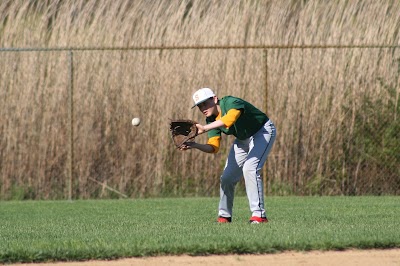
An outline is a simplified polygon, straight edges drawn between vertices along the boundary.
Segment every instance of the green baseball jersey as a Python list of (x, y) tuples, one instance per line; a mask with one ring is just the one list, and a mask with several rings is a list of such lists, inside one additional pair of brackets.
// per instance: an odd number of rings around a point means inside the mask
[[(225, 96), (219, 100), (219, 104), (221, 109), (221, 117), (226, 115), (230, 109), (234, 109), (241, 110), (241, 114), (235, 123), (229, 128), (222, 127), (214, 129), (208, 131), (208, 138), (217, 136), (221, 136), (221, 132), (227, 135), (233, 135), (237, 138), (241, 140), (247, 139), (256, 133), (269, 119), (266, 114), (261, 111), (255, 107), (251, 104), (242, 99), (236, 97), (230, 96)], [(205, 118), (207, 124), (214, 122), (216, 118), (215, 116)]]

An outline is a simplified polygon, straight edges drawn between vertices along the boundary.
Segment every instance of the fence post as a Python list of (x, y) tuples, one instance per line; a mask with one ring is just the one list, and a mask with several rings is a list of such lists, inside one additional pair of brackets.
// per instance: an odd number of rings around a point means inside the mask
[[(268, 50), (266, 49), (263, 50), (264, 73), (265, 77), (264, 78), (265, 83), (264, 86), (264, 99), (265, 97), (264, 104), (264, 110), (267, 115), (268, 115)], [(263, 172), (262, 176), (263, 180), (263, 186), (264, 194), (266, 194), (267, 190), (267, 166), (268, 162), (265, 162), (265, 164), (263, 168)]]
[(69, 82), (69, 86), (68, 91), (69, 89), (68, 102), (68, 123), (69, 121), (68, 127), (69, 131), (68, 138), (69, 145), (68, 149), (68, 180), (67, 184), (68, 188), (68, 200), (72, 200), (72, 192), (73, 170), (74, 150), (73, 139), (74, 141), (73, 122), (74, 113), (73, 104), (73, 54), (72, 50), (69, 50), (68, 54), (69, 68), (68, 78)]

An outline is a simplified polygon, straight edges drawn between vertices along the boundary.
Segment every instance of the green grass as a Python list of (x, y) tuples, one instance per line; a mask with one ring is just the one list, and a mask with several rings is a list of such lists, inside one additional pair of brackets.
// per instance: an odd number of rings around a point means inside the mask
[(151, 256), (167, 254), (189, 254), (194, 255), (238, 253), (271, 253), (286, 250), (340, 250), (350, 248), (389, 248), (400, 247), (400, 197), (390, 196), (380, 197), (267, 197), (266, 201), (270, 221), (268, 224), (254, 225), (248, 224), (249, 212), (246, 197), (235, 198), (234, 218), (232, 224), (216, 224), (217, 198), (181, 198), (126, 200), (52, 201), (40, 201), (0, 202), (0, 263), (69, 260), (108, 259), (138, 256)]

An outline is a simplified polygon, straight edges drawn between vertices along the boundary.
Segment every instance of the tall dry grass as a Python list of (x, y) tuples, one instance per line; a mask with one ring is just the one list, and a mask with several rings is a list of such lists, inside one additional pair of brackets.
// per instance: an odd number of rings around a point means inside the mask
[[(400, 177), (387, 169), (369, 173), (368, 166), (353, 167), (362, 152), (353, 142), (356, 130), (356, 115), (360, 110), (365, 95), (388, 102), (391, 97), (377, 80), (381, 78), (399, 93), (399, 76), (396, 60), (400, 58), (399, 49), (269, 49), (266, 59), (262, 50), (165, 50), (117, 51), (77, 51), (73, 52), (74, 68), (74, 143), (73, 196), (82, 198), (117, 196), (106, 189), (106, 184), (132, 197), (162, 195), (217, 195), (220, 174), (232, 137), (224, 138), (221, 152), (215, 155), (203, 154), (197, 151), (179, 152), (173, 149), (168, 133), (168, 118), (181, 117), (203, 120), (198, 111), (190, 109), (192, 92), (201, 87), (210, 86), (221, 96), (229, 94), (244, 98), (267, 112), (277, 126), (278, 136), (267, 165), (267, 194), (334, 194), (399, 193)], [(396, 1), (234, 1), (227, 3), (220, 1), (97, 1), (93, 0), (41, 1), (17, 1), (5, 0), (0, 3), (0, 46), (5, 47), (117, 47), (140, 46), (312, 44), (386, 44), (399, 45), (400, 3)], [(1, 198), (62, 198), (68, 194), (68, 52), (2, 52), (0, 62), (0, 151), (0, 180)], [(135, 116), (141, 117), (143, 122), (139, 128), (131, 127), (130, 120)], [(268, 99), (265, 99), (266, 72), (268, 75)], [(105, 184), (102, 188), (93, 182), (93, 178)], [(392, 186), (385, 190), (384, 182)], [(398, 157), (390, 157), (395, 163)]]

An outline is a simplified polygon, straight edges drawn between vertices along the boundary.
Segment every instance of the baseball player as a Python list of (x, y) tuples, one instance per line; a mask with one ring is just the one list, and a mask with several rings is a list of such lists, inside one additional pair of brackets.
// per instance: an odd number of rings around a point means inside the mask
[(180, 150), (195, 149), (208, 153), (217, 153), (220, 147), (221, 133), (228, 135), (234, 135), (236, 138), (231, 148), (222, 174), (220, 178), (220, 197), (218, 217), (217, 223), (230, 223), (232, 220), (232, 210), (233, 206), (235, 185), (239, 182), (240, 178), (244, 176), (247, 195), (251, 213), (251, 217), (249, 222), (255, 224), (268, 222), (264, 204), (263, 182), (260, 172), (272, 148), (276, 135), (276, 130), (274, 125), (267, 115), (249, 103), (239, 98), (231, 96), (226, 96), (219, 99), (210, 88), (203, 88), (196, 91), (193, 95), (194, 104), (193, 108), (197, 106), (202, 113), (206, 116), (206, 125), (196, 124), (199, 134), (208, 132), (208, 140), (207, 144), (201, 144), (194, 142), (185, 144)]

